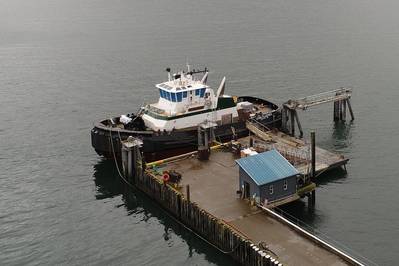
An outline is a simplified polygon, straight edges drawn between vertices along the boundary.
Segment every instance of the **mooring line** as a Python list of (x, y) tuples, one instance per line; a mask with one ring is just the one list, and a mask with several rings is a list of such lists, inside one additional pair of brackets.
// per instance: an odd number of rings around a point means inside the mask
[[(112, 134), (112, 131), (110, 127), (110, 139), (113, 155), (114, 161), (119, 175), (124, 182), (131, 187), (133, 187), (133, 185), (129, 183), (121, 173), (117, 162), (116, 155), (114, 149)], [(119, 142), (121, 142), (121, 138), (119, 136)], [(119, 131), (118, 132), (119, 134)]]

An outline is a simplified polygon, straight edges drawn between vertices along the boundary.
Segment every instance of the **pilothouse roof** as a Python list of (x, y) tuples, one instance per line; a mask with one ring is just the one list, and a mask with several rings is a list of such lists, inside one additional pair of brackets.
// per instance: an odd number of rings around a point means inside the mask
[(162, 83), (156, 85), (156, 87), (162, 89), (173, 92), (183, 91), (199, 89), (200, 88), (208, 87), (207, 85), (200, 82), (201, 81), (178, 79), (180, 80), (175, 80)]
[[(194, 90), (202, 88), (206, 88), (210, 87), (206, 85), (207, 70), (205, 67), (205, 70), (201, 71), (192, 71), (187, 72), (181, 71), (176, 74), (173, 75), (173, 80), (169, 74), (169, 81), (164, 82), (156, 85), (157, 88), (169, 91), (171, 92), (186, 91)], [(204, 77), (200, 81), (195, 79), (193, 74), (197, 74), (198, 73), (205, 73)]]

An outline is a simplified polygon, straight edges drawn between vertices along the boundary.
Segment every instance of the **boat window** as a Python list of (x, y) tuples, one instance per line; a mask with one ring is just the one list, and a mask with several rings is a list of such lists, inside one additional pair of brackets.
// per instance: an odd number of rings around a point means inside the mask
[(182, 102), (182, 92), (177, 92), (176, 94), (177, 102)]
[(181, 89), (182, 88), (178, 87), (177, 86), (176, 91), (180, 91)]
[(195, 94), (197, 97), (200, 93), (200, 89), (196, 89), (198, 90), (195, 90)]
[(288, 189), (288, 184), (286, 179), (284, 182), (283, 189), (286, 190)]
[(274, 190), (273, 185), (270, 185), (269, 188), (269, 193), (272, 194), (274, 193)]
[(170, 101), (171, 99), (170, 92), (165, 92), (166, 94), (166, 99)]
[(172, 102), (176, 102), (176, 94), (175, 93), (171, 93), (171, 98)]
[(187, 98), (187, 91), (184, 91), (183, 94), (182, 98), (183, 96), (183, 98)]
[(204, 97), (205, 92), (205, 88), (201, 88), (203, 89), (200, 89), (200, 97)]
[(162, 98), (164, 98), (164, 91), (161, 89), (159, 89), (161, 99)]

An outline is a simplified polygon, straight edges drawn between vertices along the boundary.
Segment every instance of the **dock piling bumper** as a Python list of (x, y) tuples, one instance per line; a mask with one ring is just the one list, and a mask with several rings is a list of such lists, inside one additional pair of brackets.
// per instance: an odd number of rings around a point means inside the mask
[(142, 165), (142, 158), (140, 148), (142, 144), (141, 140), (130, 137), (126, 141), (122, 141), (121, 152), (123, 172), (124, 175), (130, 183), (135, 183), (136, 179), (141, 177), (143, 168)]

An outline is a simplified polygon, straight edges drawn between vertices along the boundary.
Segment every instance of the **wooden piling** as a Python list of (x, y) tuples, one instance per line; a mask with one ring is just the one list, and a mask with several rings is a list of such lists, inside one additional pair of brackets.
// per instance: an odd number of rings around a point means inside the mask
[(264, 265), (269, 266), (270, 266), (271, 258), (272, 257), (268, 254), (266, 254), (266, 264)]
[(132, 156), (132, 152), (130, 148), (127, 152), (127, 177), (128, 179), (132, 178), (133, 174), (133, 167)]
[(311, 131), (311, 178), (315, 178), (316, 168), (316, 153), (315, 136), (315, 131)]
[(283, 105), (282, 112), (282, 131), (286, 133), (287, 133), (287, 108), (284, 106)]
[(300, 132), (300, 138), (304, 137), (303, 136), (303, 130), (301, 124), (299, 120), (298, 114), (296, 110), (294, 110), (294, 113), (296, 121), (297, 122), (298, 128)]
[(186, 197), (188, 202), (190, 202), (190, 187), (188, 183), (186, 186)]
[(339, 121), (339, 101), (336, 101), (335, 104), (336, 109), (335, 112), (335, 117), (334, 121)]
[(295, 110), (290, 110), (290, 114), (291, 128), (291, 136), (295, 136), (295, 113), (294, 115)]
[(346, 100), (348, 107), (351, 117), (351, 120), (354, 120), (354, 115), (352, 109), (351, 104), (349, 99)]
[(311, 193), (312, 202), (312, 206), (315, 206), (316, 200), (316, 192), (314, 189)]
[(343, 111), (342, 118), (343, 121), (346, 121), (346, 112), (347, 104), (347, 100), (343, 100), (342, 102), (343, 106), (342, 111)]

